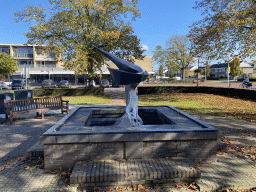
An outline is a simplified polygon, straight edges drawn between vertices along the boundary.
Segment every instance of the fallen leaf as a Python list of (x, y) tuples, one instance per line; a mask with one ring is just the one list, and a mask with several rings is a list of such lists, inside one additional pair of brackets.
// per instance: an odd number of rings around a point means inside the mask
[(138, 190), (140, 191), (144, 191), (146, 189), (145, 186), (141, 185), (140, 183), (138, 186)]
[(94, 191), (95, 190), (99, 188), (96, 186), (93, 187)]
[(31, 167), (27, 166), (24, 166), (23, 169), (25, 170), (27, 170)]
[(116, 192), (120, 192), (121, 191), (119, 187), (116, 187)]
[(196, 171), (196, 169), (192, 167), (190, 167), (191, 170)]
[(109, 188), (105, 188), (105, 191), (113, 191), (113, 188), (111, 187), (107, 187)]
[(180, 165), (178, 165), (178, 168), (184, 168)]
[(189, 184), (188, 185), (188, 189), (197, 190), (198, 188), (197, 184), (194, 182)]
[(157, 184), (155, 185), (154, 186), (155, 189), (159, 189), (159, 185)]
[(175, 184), (175, 188), (178, 189), (182, 188), (182, 186), (178, 184)]
[(128, 186), (127, 189), (128, 191), (132, 191), (133, 190), (131, 186)]

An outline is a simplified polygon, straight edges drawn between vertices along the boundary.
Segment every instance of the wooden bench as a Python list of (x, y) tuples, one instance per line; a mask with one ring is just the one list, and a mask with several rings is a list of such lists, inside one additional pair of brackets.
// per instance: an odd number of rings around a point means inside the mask
[(46, 111), (53, 110), (57, 110), (61, 109), (62, 114), (64, 112), (69, 113), (69, 101), (66, 101), (62, 100), (62, 96), (55, 96), (55, 97), (35, 98), (31, 99), (13, 100), (6, 100), (4, 101), (5, 111), (6, 120), (7, 120), (9, 115), (10, 121), (11, 122), (13, 121), (13, 117), (18, 114), (31, 113), (36, 112), (37, 116), (38, 116), (40, 112), (42, 115), (42, 119), (44, 119), (44, 114)]

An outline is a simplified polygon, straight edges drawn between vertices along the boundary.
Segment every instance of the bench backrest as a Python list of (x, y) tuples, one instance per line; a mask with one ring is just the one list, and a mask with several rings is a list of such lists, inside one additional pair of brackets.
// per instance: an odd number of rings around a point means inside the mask
[(56, 96), (54, 97), (36, 98), (31, 99), (13, 100), (5, 100), (4, 102), (5, 108), (10, 109), (12, 109), (13, 112), (19, 111), (23, 111), (35, 109), (46, 108), (57, 107), (61, 107), (62, 105), (62, 97), (60, 96)]

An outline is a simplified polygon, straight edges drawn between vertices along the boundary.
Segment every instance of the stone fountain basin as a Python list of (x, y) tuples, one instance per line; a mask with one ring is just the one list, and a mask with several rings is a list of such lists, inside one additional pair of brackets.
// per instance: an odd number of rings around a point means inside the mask
[(126, 127), (118, 125), (118, 121), (125, 111), (125, 107), (113, 106), (107, 106), (95, 107), (78, 107), (53, 126), (41, 136), (40, 141), (44, 146), (44, 151), (45, 165), (46, 169), (64, 167), (72, 167), (76, 162), (84, 160), (121, 159), (161, 158), (178, 157), (188, 157), (195, 162), (207, 162), (216, 160), (218, 130), (211, 126), (171, 106), (139, 106), (139, 114), (145, 124), (139, 127)]

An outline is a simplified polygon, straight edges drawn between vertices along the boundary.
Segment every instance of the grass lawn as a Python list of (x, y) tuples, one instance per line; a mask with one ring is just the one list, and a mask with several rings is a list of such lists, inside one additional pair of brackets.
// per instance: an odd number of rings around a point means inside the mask
[(139, 105), (170, 105), (187, 113), (201, 114), (205, 114), (218, 116), (236, 119), (240, 119), (256, 123), (256, 102), (226, 97), (217, 95), (196, 93), (171, 93), (173, 94), (150, 95), (139, 95)]
[(112, 97), (111, 95), (97, 96), (90, 95), (86, 95), (84, 96), (62, 96), (63, 100), (69, 100), (69, 104), (111, 104), (112, 102)]

